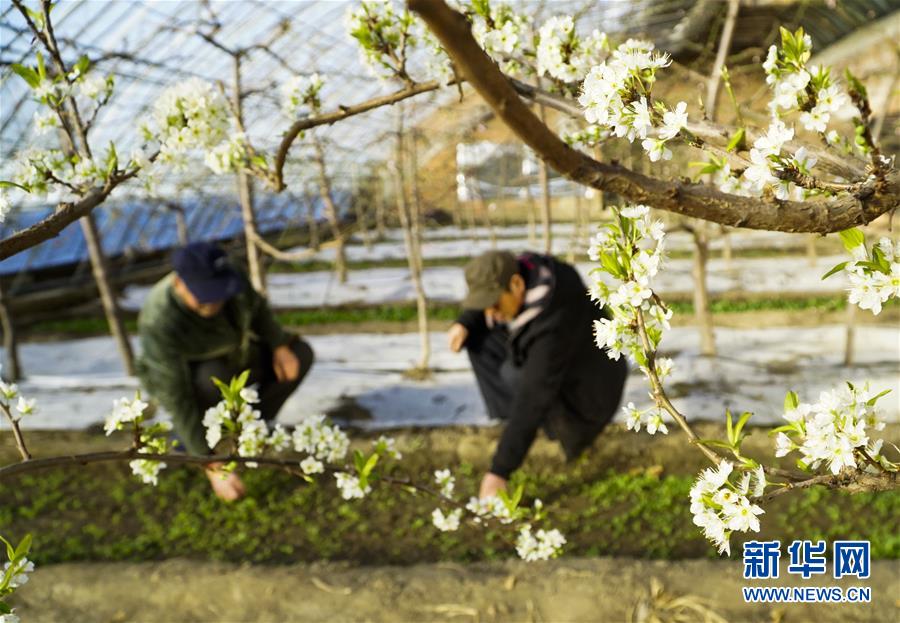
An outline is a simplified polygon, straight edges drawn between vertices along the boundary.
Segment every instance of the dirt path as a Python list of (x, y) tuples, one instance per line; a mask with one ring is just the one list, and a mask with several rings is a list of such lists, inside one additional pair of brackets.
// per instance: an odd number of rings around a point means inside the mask
[[(673, 563), (612, 558), (584, 559), (531, 563), (514, 562), (466, 565), (444, 564), (403, 567), (352, 567), (330, 564), (265, 567), (202, 563), (181, 560), (139, 564), (70, 564), (39, 568), (18, 595), (17, 605), (24, 621), (60, 622), (165, 621), (367, 621), (418, 622), (435, 621), (488, 622), (497, 621), (548, 622), (705, 621), (805, 623), (886, 622), (900, 618), (900, 561), (876, 561), (869, 580), (837, 581), (829, 579), (793, 581), (798, 586), (869, 586), (873, 595), (871, 604), (744, 604), (741, 586), (770, 584), (743, 580), (740, 558), (725, 561), (686, 561)], [(651, 584), (663, 589), (651, 597)], [(782, 578), (771, 585), (792, 585)], [(673, 618), (680, 610), (685, 618)]]

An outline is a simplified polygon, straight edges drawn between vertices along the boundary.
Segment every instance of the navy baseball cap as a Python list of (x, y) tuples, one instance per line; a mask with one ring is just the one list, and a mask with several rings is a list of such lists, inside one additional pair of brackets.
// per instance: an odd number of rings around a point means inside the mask
[(232, 266), (224, 250), (213, 242), (194, 242), (176, 250), (173, 255), (172, 263), (175, 271), (200, 304), (207, 304), (225, 301), (238, 293), (244, 288), (244, 280), (240, 273)]

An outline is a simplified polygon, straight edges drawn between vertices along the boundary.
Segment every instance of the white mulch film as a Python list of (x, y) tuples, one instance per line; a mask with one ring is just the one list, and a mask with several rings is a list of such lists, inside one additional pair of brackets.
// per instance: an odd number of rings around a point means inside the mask
[[(784, 393), (791, 388), (805, 400), (814, 400), (819, 392), (844, 382), (870, 380), (875, 388), (896, 390), (880, 402), (889, 421), (900, 421), (900, 393), (897, 380), (900, 357), (900, 327), (885, 325), (857, 327), (855, 366), (843, 367), (844, 325), (716, 330), (719, 358), (700, 357), (696, 327), (675, 328), (666, 334), (660, 350), (675, 359), (674, 373), (668, 384), (677, 405), (691, 419), (721, 420), (725, 409), (755, 412), (754, 423), (773, 424), (779, 421)], [(419, 360), (419, 335), (411, 334), (343, 334), (308, 336), (316, 352), (316, 366), (282, 411), (281, 421), (291, 423), (310, 413), (324, 412), (353, 402), (372, 416), (352, 423), (366, 428), (490, 424), (465, 355), (450, 353), (443, 333), (432, 333), (432, 366), (438, 370), (431, 381), (408, 381), (402, 374)], [(99, 337), (51, 343), (26, 343), (20, 347), (23, 366), (30, 376), (19, 385), (25, 394), (38, 399), (39, 412), (23, 421), (24, 427), (35, 429), (78, 429), (100, 422), (114, 399), (134, 392), (138, 381), (124, 375), (112, 338)], [(708, 288), (714, 294), (800, 292), (825, 295), (842, 295), (846, 282), (841, 273), (823, 281), (821, 276), (845, 256), (819, 257), (813, 266), (803, 254), (807, 237), (773, 232), (740, 231), (729, 235), (734, 249), (767, 248), (790, 250), (790, 255), (777, 257), (714, 259), (709, 262)], [(406, 268), (351, 269), (348, 284), (339, 284), (331, 271), (269, 274), (270, 298), (275, 309), (357, 304), (397, 303), (414, 299), (414, 290)], [(472, 230), (444, 227), (425, 230), (425, 258), (467, 257), (491, 248), (486, 228), (477, 229), (478, 243), (472, 243)], [(424, 279), (428, 299), (444, 302), (460, 301), (466, 290), (461, 266), (425, 268)], [(693, 290), (690, 259), (669, 260), (653, 285), (662, 295), (685, 295)], [(351, 260), (406, 257), (400, 233), (390, 229), (386, 241), (369, 248), (356, 243), (347, 247)], [(496, 227), (497, 247), (518, 251), (528, 249), (527, 226)], [(644, 408), (651, 403), (643, 377), (633, 370), (623, 399)], [(555, 247), (562, 253), (569, 248), (574, 228), (570, 222), (554, 225)], [(123, 302), (126, 308), (139, 309), (148, 287), (129, 287)], [(687, 233), (673, 232), (667, 240), (669, 249), (692, 249)], [(585, 278), (594, 265), (581, 263), (577, 266)], [(722, 238), (713, 238), (711, 247), (722, 247)], [(328, 259), (330, 251), (324, 250), (320, 259)]]
[[(836, 325), (809, 328), (716, 329), (717, 342), (721, 356), (711, 359), (700, 356), (696, 328), (675, 328), (665, 335), (660, 351), (674, 358), (674, 372), (667, 385), (676, 397), (674, 404), (691, 419), (722, 420), (726, 406), (733, 411), (753, 411), (755, 424), (774, 424), (780, 420), (784, 393), (791, 388), (805, 400), (815, 400), (822, 391), (843, 383), (870, 380), (874, 388), (895, 390), (879, 402), (888, 421), (900, 422), (900, 394), (897, 390), (898, 361), (900, 357), (900, 328), (889, 326), (858, 326), (855, 366), (842, 366), (845, 327)], [(434, 378), (426, 382), (409, 381), (402, 376), (419, 358), (418, 334), (364, 334), (307, 336), (316, 353), (316, 363), (311, 373), (283, 409), (280, 421), (291, 424), (306, 414), (324, 412), (354, 397), (358, 405), (371, 412), (371, 420), (355, 420), (353, 424), (373, 429), (408, 425), (489, 425), (466, 355), (449, 352), (443, 333), (432, 333)], [(22, 366), (33, 373), (19, 385), (25, 395), (39, 399), (38, 413), (21, 421), (26, 429), (78, 429), (100, 422), (116, 398), (134, 393), (138, 381), (124, 375), (112, 338), (98, 337), (53, 343), (28, 343), (21, 346)], [(644, 407), (651, 405), (645, 380), (633, 369), (623, 399)]]

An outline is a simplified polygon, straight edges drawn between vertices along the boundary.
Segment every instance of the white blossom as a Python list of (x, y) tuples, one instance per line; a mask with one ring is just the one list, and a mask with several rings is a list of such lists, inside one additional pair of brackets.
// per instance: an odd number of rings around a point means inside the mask
[(3, 578), (9, 578), (8, 586), (11, 588), (18, 588), (27, 583), (29, 578), (27, 574), (34, 571), (34, 563), (25, 558), (22, 558), (14, 564), (10, 562), (5, 563), (3, 570)]
[(461, 516), (462, 516), (462, 509), (457, 508), (445, 515), (439, 508), (435, 508), (432, 513), (432, 520), (433, 524), (438, 530), (446, 532), (451, 531), (455, 531), (459, 529)]
[(783, 456), (794, 450), (800, 452), (802, 461), (813, 470), (826, 463), (832, 474), (838, 474), (844, 468), (858, 468), (856, 452), (870, 445), (868, 430), (883, 430), (884, 422), (876, 406), (870, 403), (874, 397), (867, 384), (860, 387), (851, 386), (821, 393), (818, 402), (810, 404), (802, 403), (795, 409), (788, 410), (783, 416), (795, 429), (788, 433), (780, 432), (776, 438), (776, 456)]
[(694, 524), (702, 528), (704, 532), (704, 536), (716, 545), (720, 554), (725, 553), (730, 556), (730, 535), (732, 531), (759, 531), (760, 527), (757, 515), (764, 513), (763, 509), (750, 503), (746, 494), (753, 475), (745, 473), (739, 486), (735, 488), (728, 480), (735, 467), (729, 461), (721, 460), (717, 469), (707, 468), (695, 482), (690, 492), (691, 510)]
[(360, 481), (357, 476), (341, 472), (334, 473), (337, 485), (341, 492), (343, 499), (347, 500), (364, 498), (366, 494), (371, 493), (371, 488), (368, 484), (364, 489), (360, 486)]
[(349, 440), (345, 433), (336, 426), (331, 426), (326, 423), (324, 415), (305, 416), (295, 428), (293, 434), (294, 450), (300, 453), (308, 454), (319, 460), (334, 463), (344, 459), (349, 448)]
[(663, 116), (663, 126), (660, 132), (660, 139), (667, 140), (673, 138), (687, 125), (688, 117), (686, 110), (687, 104), (682, 101), (677, 104), (675, 109), (665, 112)]
[(258, 392), (254, 387), (245, 387), (240, 390), (239, 395), (242, 400), (247, 403), (254, 404), (258, 403), (260, 400)]
[(309, 455), (304, 460), (300, 462), (300, 467), (304, 474), (311, 475), (324, 472), (324, 466), (322, 462)]
[(453, 494), (455, 486), (455, 479), (448, 468), (443, 470), (435, 470), (434, 475), (435, 482), (440, 488), (440, 495), (450, 498)]
[(37, 110), (33, 117), (33, 125), (37, 134), (40, 135), (45, 135), (60, 127), (60, 123), (59, 118), (56, 112), (52, 110)]
[(97, 100), (106, 96), (109, 92), (108, 83), (105, 78), (96, 74), (90, 74), (82, 78), (78, 83), (78, 90), (80, 95), (91, 100)]
[(107, 416), (104, 427), (107, 437), (114, 431), (122, 429), (125, 424), (138, 421), (144, 416), (144, 410), (150, 405), (138, 398), (131, 400), (124, 398), (114, 400), (113, 409), (109, 416)]
[(17, 416), (13, 414), (13, 420), (17, 421), (26, 415), (30, 415), (34, 413), (36, 400), (33, 398), (27, 399), (23, 396), (19, 396), (16, 406)]
[(540, 529), (533, 533), (530, 525), (525, 525), (520, 529), (516, 544), (516, 549), (519, 556), (526, 561), (548, 560), (559, 555), (567, 539), (556, 529), (550, 530)]
[(317, 111), (321, 105), (319, 94), (324, 84), (324, 80), (316, 73), (306, 76), (294, 76), (281, 86), (282, 111), (287, 117), (294, 118), (300, 116), (304, 116)]
[(154, 486), (158, 485), (158, 475), (160, 471), (166, 467), (166, 463), (161, 461), (157, 461), (142, 459), (137, 459), (129, 462), (132, 473), (140, 478), (144, 484), (148, 484)]
[(373, 444), (377, 452), (379, 452), (390, 458), (397, 460), (402, 459), (402, 454), (396, 447), (396, 439), (382, 435), (373, 443)]

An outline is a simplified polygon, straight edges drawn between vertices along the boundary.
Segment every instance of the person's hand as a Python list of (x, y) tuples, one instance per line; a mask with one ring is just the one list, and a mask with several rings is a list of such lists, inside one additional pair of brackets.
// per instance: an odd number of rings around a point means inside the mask
[(218, 462), (206, 464), (205, 472), (217, 497), (227, 502), (235, 501), (244, 496), (245, 492), (244, 485), (236, 472), (227, 472), (222, 469), (224, 463)]
[(507, 480), (495, 474), (488, 472), (483, 478), (481, 482), (479, 496), (481, 499), (485, 499), (496, 496), (500, 490), (504, 490), (505, 492), (507, 485)]
[(276, 377), (279, 382), (291, 382), (299, 379), (300, 369), (300, 362), (298, 358), (290, 347), (286, 345), (282, 345), (275, 349), (273, 355), (273, 367)]
[(468, 331), (466, 327), (459, 323), (454, 323), (449, 330), (447, 335), (449, 347), (453, 353), (459, 352), (464, 344), (468, 334)]

